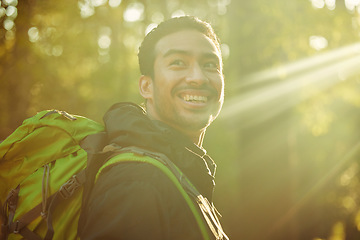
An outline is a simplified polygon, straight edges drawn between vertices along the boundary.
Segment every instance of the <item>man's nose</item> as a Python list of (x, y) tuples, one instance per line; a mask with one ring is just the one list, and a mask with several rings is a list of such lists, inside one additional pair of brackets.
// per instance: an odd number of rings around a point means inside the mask
[(209, 82), (209, 80), (204, 71), (198, 63), (196, 63), (190, 68), (188, 74), (185, 81), (191, 85), (199, 85), (199, 86)]

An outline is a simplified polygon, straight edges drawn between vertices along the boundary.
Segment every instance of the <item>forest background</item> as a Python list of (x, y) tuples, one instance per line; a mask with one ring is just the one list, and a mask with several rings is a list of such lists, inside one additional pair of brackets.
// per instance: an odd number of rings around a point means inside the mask
[(215, 204), (223, 216), (223, 225), (231, 239), (261, 240), (360, 239), (360, 134), (360, 0), (253, 0), (249, 1), (213, 0), (153, 0), (88, 0), (66, 1), (24, 0), (0, 0), (0, 139), (4, 139), (25, 119), (44, 109), (58, 109), (84, 116), (102, 122), (102, 116), (113, 103), (121, 101), (131, 101), (141, 103), (137, 88), (137, 81), (140, 75), (137, 63), (137, 49), (146, 32), (160, 22), (173, 16), (194, 15), (211, 22), (222, 41), (226, 81), (226, 99), (222, 114), (209, 129), (205, 141), (205, 146), (218, 164)]

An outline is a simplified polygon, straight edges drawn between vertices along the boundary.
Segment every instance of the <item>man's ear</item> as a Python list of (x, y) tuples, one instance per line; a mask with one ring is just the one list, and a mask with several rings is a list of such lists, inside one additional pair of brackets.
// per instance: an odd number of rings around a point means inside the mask
[(142, 75), (139, 80), (139, 89), (140, 93), (144, 99), (149, 100), (153, 98), (153, 81), (151, 77), (150, 76)]

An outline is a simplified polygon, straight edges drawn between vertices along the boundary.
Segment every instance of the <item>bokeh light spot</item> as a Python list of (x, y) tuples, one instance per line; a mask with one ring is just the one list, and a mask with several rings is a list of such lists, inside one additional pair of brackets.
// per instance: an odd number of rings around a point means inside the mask
[(39, 30), (35, 27), (31, 27), (28, 31), (29, 41), (31, 42), (35, 42), (39, 40)]
[(174, 11), (171, 16), (172, 18), (177, 17), (185, 16), (186, 15), (184, 11), (180, 9), (175, 11)]
[(6, 12), (5, 8), (0, 7), (0, 18), (3, 17), (6, 13)]
[(6, 19), (5, 21), (4, 19), (3, 25), (5, 29), (9, 31), (10, 30), (15, 26), (14, 21), (10, 19)]
[(151, 19), (153, 22), (158, 24), (163, 21), (164, 21), (164, 15), (160, 12), (154, 12), (156, 13), (152, 14)]
[(145, 35), (147, 35), (150, 31), (156, 27), (157, 27), (158, 24), (154, 23), (152, 23), (148, 25), (145, 31)]
[(107, 35), (101, 35), (98, 40), (98, 44), (101, 49), (108, 49), (110, 47), (111, 43), (111, 38)]
[(119, 6), (121, 4), (122, 0), (109, 0), (109, 6), (113, 8), (115, 8)]
[(319, 8), (319, 9), (324, 7), (325, 5), (325, 1), (323, 0), (311, 0), (312, 6), (315, 8)]
[(62, 55), (63, 51), (63, 47), (61, 45), (57, 45), (53, 47), (52, 51), (52, 55), (56, 57), (58, 57)]
[(325, 3), (328, 9), (330, 10), (334, 10), (336, 6), (336, 0), (325, 0)]
[(107, 1), (108, 0), (92, 0), (91, 2), (92, 6), (96, 7), (104, 5)]
[(8, 6), (6, 10), (6, 14), (7, 16), (13, 18), (11, 19), (15, 19), (17, 16), (17, 8), (13, 6)]
[(221, 50), (223, 59), (227, 59), (229, 57), (230, 53), (230, 49), (228, 45), (224, 43), (222, 44), (221, 45)]
[(345, 0), (345, 5), (348, 10), (353, 11), (355, 10), (355, 7), (359, 6), (360, 2), (360, 0)]
[(92, 16), (95, 12), (94, 8), (88, 1), (82, 2), (79, 1), (78, 4), (78, 6), (80, 10), (80, 14), (82, 18), (86, 18)]
[(310, 47), (311, 47), (316, 50), (318, 51), (323, 49), (327, 47), (328, 46), (328, 42), (327, 39), (321, 36), (310, 36), (309, 39), (309, 43)]
[(145, 6), (141, 3), (131, 3), (133, 4), (129, 4), (129, 5), (125, 11), (123, 16), (125, 21), (130, 22), (134, 22), (139, 21), (143, 19), (144, 7)]
[(18, 2), (18, 0), (3, 0), (3, 2), (5, 5), (12, 6), (17, 6)]

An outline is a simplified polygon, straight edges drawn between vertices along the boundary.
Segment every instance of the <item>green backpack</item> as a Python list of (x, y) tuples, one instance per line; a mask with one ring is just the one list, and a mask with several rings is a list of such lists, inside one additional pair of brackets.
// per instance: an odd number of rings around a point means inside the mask
[[(83, 185), (86, 181), (85, 170), (87, 163), (87, 152), (80, 147), (80, 143), (86, 136), (104, 131), (104, 126), (85, 117), (71, 115), (63, 111), (51, 110), (53, 111), (43, 111), (28, 119), (7, 138), (0, 145), (0, 201), (3, 205), (0, 214), (0, 222), (2, 226), (0, 234), (0, 239), (43, 239), (68, 240), (77, 239), (78, 222), (82, 205)], [(193, 213), (204, 240), (210, 239), (208, 232), (208, 226), (216, 239), (228, 238), (223, 232), (212, 205), (203, 197), (182, 173), (165, 155), (148, 151), (137, 147), (123, 147), (107, 145), (103, 151), (109, 152), (111, 156), (99, 169), (95, 179), (87, 179), (92, 181), (97, 179), (104, 169), (123, 162), (136, 161), (154, 165), (170, 178), (180, 192)], [(202, 219), (203, 214), (206, 224)]]
[[(80, 213), (83, 189), (78, 187), (85, 181), (85, 175), (83, 170), (86, 166), (88, 153), (79, 146), (80, 141), (88, 135), (103, 131), (104, 127), (100, 124), (84, 117), (70, 115), (62, 111), (52, 110), (54, 111), (43, 111), (28, 119), (7, 138), (0, 145), (0, 200), (3, 205), (1, 217), (2, 227), (1, 231), (2, 239), (20, 239), (24, 238), (31, 239), (77, 239), (77, 224)], [(67, 229), (64, 231), (59, 231), (54, 235), (54, 229)]]

